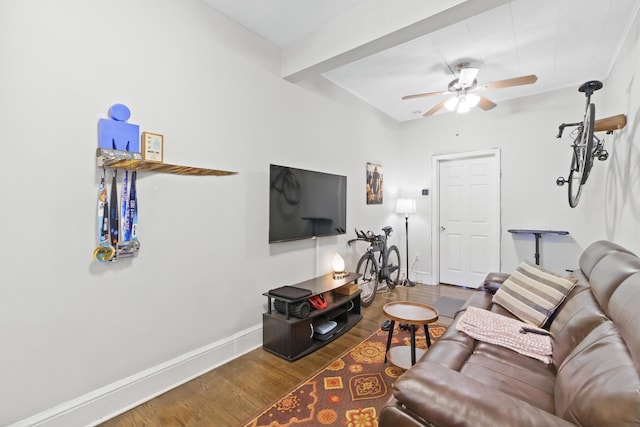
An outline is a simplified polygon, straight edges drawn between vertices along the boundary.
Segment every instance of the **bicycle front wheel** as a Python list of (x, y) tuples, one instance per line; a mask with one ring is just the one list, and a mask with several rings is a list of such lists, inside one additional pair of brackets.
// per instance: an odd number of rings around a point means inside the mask
[(387, 279), (386, 277), (387, 284), (390, 289), (394, 289), (398, 284), (400, 269), (400, 253), (398, 248), (393, 244), (388, 250), (386, 262), (385, 262), (387, 274)]
[(357, 265), (356, 272), (362, 276), (356, 281), (361, 291), (360, 297), (361, 299), (361, 306), (366, 307), (370, 306), (375, 298), (378, 285), (378, 267), (373, 255), (369, 253), (365, 253), (360, 259)]
[(571, 168), (568, 180), (568, 198), (570, 207), (575, 208), (578, 204), (580, 198), (582, 187), (583, 170), (579, 164), (579, 158), (584, 155), (580, 152), (584, 150), (584, 147), (576, 146), (572, 160)]
[(583, 123), (583, 128), (579, 145), (585, 148), (585, 149), (580, 160), (580, 168), (582, 171), (580, 184), (584, 185), (586, 182), (593, 164), (593, 148), (594, 132), (595, 110), (595, 105), (590, 103), (585, 115)]

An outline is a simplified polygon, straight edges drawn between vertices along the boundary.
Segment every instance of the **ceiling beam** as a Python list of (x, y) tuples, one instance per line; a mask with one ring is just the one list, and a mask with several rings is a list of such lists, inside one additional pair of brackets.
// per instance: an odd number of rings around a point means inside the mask
[(512, 0), (440, 0), (436, 1), (410, 0), (395, 2), (390, 8), (388, 0), (371, 0), (345, 13), (327, 25), (282, 50), (281, 61), (281, 77), (295, 83), (320, 74), (430, 33), (510, 2)]

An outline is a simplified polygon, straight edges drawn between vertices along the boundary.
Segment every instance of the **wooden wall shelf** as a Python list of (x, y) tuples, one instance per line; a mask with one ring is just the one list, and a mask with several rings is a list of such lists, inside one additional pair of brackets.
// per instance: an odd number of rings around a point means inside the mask
[(626, 114), (620, 114), (612, 116), (606, 118), (595, 120), (594, 125), (594, 132), (605, 131), (610, 132), (621, 129), (625, 127), (627, 123)]
[(117, 168), (133, 170), (152, 171), (163, 173), (169, 173), (183, 175), (210, 176), (223, 176), (237, 174), (236, 172), (195, 167), (175, 165), (161, 162), (145, 161), (139, 153), (131, 153), (112, 150), (98, 149), (96, 153), (96, 162), (98, 167), (107, 168)]

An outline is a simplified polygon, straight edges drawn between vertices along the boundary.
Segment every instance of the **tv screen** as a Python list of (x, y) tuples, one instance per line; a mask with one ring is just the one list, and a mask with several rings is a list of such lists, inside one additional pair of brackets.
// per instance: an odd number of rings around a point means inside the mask
[(271, 164), (270, 169), (269, 214), (269, 243), (341, 234), (346, 234), (346, 199), (347, 177), (339, 175), (281, 166)]

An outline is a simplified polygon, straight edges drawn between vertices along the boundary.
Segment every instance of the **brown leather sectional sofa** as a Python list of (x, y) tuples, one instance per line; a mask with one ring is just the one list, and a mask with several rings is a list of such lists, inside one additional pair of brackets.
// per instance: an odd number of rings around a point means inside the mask
[[(546, 364), (502, 347), (477, 341), (456, 330), (455, 325), (467, 306), (474, 306), (512, 317), (502, 306), (492, 303), (492, 292), (477, 292), (472, 295), (445, 333), (414, 366), (400, 377), (394, 385), (394, 396), (380, 412), (380, 426), (389, 427), (425, 425), (432, 426), (597, 426), (640, 426), (640, 259), (626, 249), (607, 241), (598, 241), (589, 246), (580, 257), (580, 270), (573, 273), (578, 279), (578, 283), (559, 307), (548, 328), (552, 335), (553, 364)], [(493, 282), (504, 280), (505, 276), (493, 276)]]

